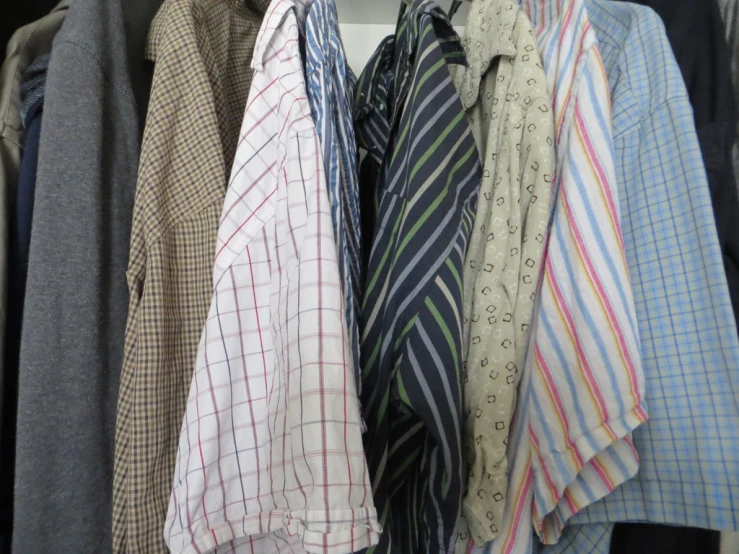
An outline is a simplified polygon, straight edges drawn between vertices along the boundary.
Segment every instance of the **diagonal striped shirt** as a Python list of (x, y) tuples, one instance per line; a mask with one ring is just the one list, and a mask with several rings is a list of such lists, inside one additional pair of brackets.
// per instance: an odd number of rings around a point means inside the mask
[(250, 554), (302, 553), (343, 554), (371, 546), (378, 541), (379, 533), (362, 442), (360, 415), (344, 315), (344, 305), (321, 149), (308, 102), (299, 44), (297, 11), (306, 7), (304, 0), (273, 0), (263, 20), (252, 61), (254, 76), (219, 226), (213, 275), (213, 294), (209, 314), (202, 334), (181, 433), (164, 536), (173, 553), (207, 552)]
[(546, 544), (557, 541), (567, 520), (585, 507), (608, 494), (638, 471), (638, 458), (630, 433), (646, 420), (639, 337), (632, 291), (624, 250), (615, 177), (608, 82), (583, 0), (527, 0), (522, 3), (533, 24), (553, 100), (556, 131), (557, 161), (553, 218), (540, 295), (540, 307), (521, 385), (509, 450), (510, 475), (506, 513), (498, 538), (485, 548), (485, 552), (530, 553), (533, 541), (532, 528)]
[(353, 95), (356, 85), (356, 79), (346, 59), (340, 35), (335, 0), (314, 0), (308, 12), (305, 27), (305, 61), (308, 98), (322, 147), (334, 233), (337, 242), (339, 266), (346, 306), (346, 320), (350, 335), (358, 392), (361, 387), (359, 356), (358, 312), (361, 295), (361, 277), (362, 265), (357, 158), (357, 147), (352, 116)]
[(453, 551), (457, 520), (461, 506), (463, 478), (461, 447), (462, 286), (461, 275), (481, 177), (481, 168), (474, 138), (450, 75), (449, 64), (465, 64), (464, 51), (445, 13), (431, 0), (415, 0), (403, 11), (395, 36), (384, 41), (361, 76), (357, 93), (357, 134), (360, 145), (370, 153), (364, 163), (374, 164), (380, 175), (376, 182), (362, 182), (362, 187), (372, 187), (376, 204), (376, 221), (362, 312), (363, 401), (365, 420), (370, 424), (365, 439), (375, 499), (384, 531), (374, 552), (418, 552), (441, 553)]

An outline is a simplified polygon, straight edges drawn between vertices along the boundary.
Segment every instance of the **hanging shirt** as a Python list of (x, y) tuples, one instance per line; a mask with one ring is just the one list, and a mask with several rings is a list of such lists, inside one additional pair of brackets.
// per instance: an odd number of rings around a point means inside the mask
[(310, 7), (305, 24), (305, 60), (308, 97), (311, 110), (321, 142), (328, 187), (334, 233), (338, 249), (338, 257), (346, 308), (346, 320), (350, 335), (357, 390), (361, 388), (359, 353), (359, 333), (357, 319), (360, 307), (362, 262), (357, 157), (357, 146), (352, 117), (353, 96), (356, 85), (356, 79), (346, 60), (339, 29), (335, 0), (315, 0)]
[(614, 167), (608, 84), (583, 0), (531, 0), (522, 4), (535, 30), (553, 100), (557, 149), (554, 210), (540, 296), (540, 309), (532, 334), (533, 345), (527, 354), (508, 450), (510, 471), (505, 513), (498, 538), (484, 548), (484, 552), (530, 553), (533, 540), (531, 527), (546, 544), (557, 541), (567, 520), (584, 507), (598, 500), (632, 477), (638, 471), (638, 456), (631, 439), (631, 432), (646, 420), (643, 377), (633, 297), (624, 251)]
[(207, 314), (212, 291), (213, 251), (228, 178), (227, 171), (233, 160), (251, 78), (249, 63), (267, 0), (166, 0), (151, 25), (146, 56), (155, 63), (149, 112), (143, 138), (132, 225), (127, 279), (130, 296), (116, 426), (113, 501), (114, 553), (158, 554), (168, 552), (162, 534), (171, 487), (179, 436), (199, 340)]
[(365, 161), (379, 170), (379, 179), (361, 183), (375, 192), (377, 224), (370, 256), (362, 319), (363, 393), (364, 414), (369, 428), (364, 438), (376, 501), (384, 531), (376, 552), (452, 552), (462, 500), (463, 473), (461, 449), (462, 401), (462, 271), (481, 175), (477, 148), (458, 93), (451, 78), (450, 64), (465, 64), (464, 50), (445, 13), (433, 1), (414, 0), (402, 13), (395, 36), (385, 39), (361, 76), (357, 93), (357, 134), (360, 146), (370, 151)]
[[(478, 144), (483, 152), (483, 174), (476, 215), (464, 268), (464, 344), (467, 350), (464, 386), (465, 439), (468, 463), (468, 488), (464, 501), (464, 512), (472, 538), (479, 546), (495, 538), (503, 516), (508, 479), (506, 448), (520, 374), (523, 366), (548, 229), (551, 189), (555, 171), (554, 127), (553, 112), (545, 75), (529, 19), (514, 0), (475, 0), (471, 5), (463, 43), (467, 54), (468, 67), (458, 71), (455, 80)], [(460, 538), (465, 539), (464, 521), (460, 527)]]
[(637, 3), (654, 9), (664, 22), (669, 40), (687, 88), (711, 194), (714, 215), (735, 317), (739, 320), (739, 234), (736, 221), (739, 216), (739, 193), (737, 193), (732, 156), (733, 145), (736, 137), (737, 111), (732, 83), (731, 54), (724, 36), (724, 28), (717, 0), (633, 0)]
[(362, 443), (360, 418), (327, 186), (320, 143), (308, 101), (299, 44), (297, 9), (305, 8), (305, 1), (274, 0), (268, 9), (259, 34), (252, 63), (254, 75), (220, 223), (213, 272), (213, 297), (199, 348), (181, 434), (164, 537), (172, 552), (231, 552), (255, 554), (298, 552), (344, 554), (374, 545), (380, 536)]
[(634, 443), (641, 457), (641, 468), (636, 477), (573, 518), (565, 533), (562, 544), (546, 549), (548, 553), (608, 552), (613, 522), (631, 520), (721, 530), (739, 529), (739, 406), (739, 348), (714, 220), (707, 180), (687, 91), (660, 19), (652, 10), (636, 5), (589, 0), (587, 4), (600, 44), (612, 94), (614, 140), (622, 204), (626, 253), (635, 294), (638, 324), (640, 329), (650, 421), (634, 433)]

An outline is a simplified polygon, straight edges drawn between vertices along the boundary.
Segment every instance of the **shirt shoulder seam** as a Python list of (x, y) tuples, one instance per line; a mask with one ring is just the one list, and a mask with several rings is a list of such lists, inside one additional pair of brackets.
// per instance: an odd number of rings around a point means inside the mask
[(653, 116), (667, 105), (673, 102), (684, 99), (683, 97), (678, 95), (673, 95), (668, 98), (663, 100), (658, 104), (649, 110), (645, 116), (640, 118), (637, 122), (625, 129), (613, 135), (613, 140), (622, 138), (640, 129), (644, 122), (652, 118)]
[(136, 106), (137, 104), (133, 94), (122, 87), (112, 78), (106, 66), (95, 49), (88, 44), (71, 38), (65, 38), (53, 47), (56, 49), (65, 44), (75, 47), (90, 56), (102, 71), (104, 77), (113, 87), (117, 91)]
[[(142, 230), (145, 237), (145, 249), (148, 258), (150, 250), (156, 246), (161, 241), (171, 232), (192, 219), (198, 216), (203, 212), (214, 207), (222, 209), (224, 201), (224, 198), (215, 199), (183, 217), (180, 217), (157, 230), (147, 234), (145, 229)], [(220, 229), (220, 221), (218, 226)], [(220, 220), (220, 210), (219, 213), (218, 211)]]

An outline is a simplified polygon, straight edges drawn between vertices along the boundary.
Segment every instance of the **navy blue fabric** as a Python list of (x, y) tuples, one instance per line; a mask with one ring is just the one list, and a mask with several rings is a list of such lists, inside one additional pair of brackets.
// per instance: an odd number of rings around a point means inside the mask
[[(31, 226), (43, 107), (43, 98), (38, 98), (27, 112), (24, 122), (26, 129), (26, 139), (21, 161), (16, 197), (10, 199), (10, 205), (15, 207), (10, 216), (8, 255), (9, 259), (8, 292), (6, 328), (3, 399), (2, 438), (2, 479), (0, 490), (2, 498), (10, 498), (14, 480), (14, 461), (17, 408), (18, 372), (21, 334), (30, 242)], [(10, 545), (5, 543), (0, 546), (0, 553), (10, 552)]]
[[(37, 99), (27, 112), (24, 122), (26, 129), (26, 138), (21, 160), (16, 197), (12, 203), (16, 208), (11, 215), (10, 227), (8, 292), (9, 290), (6, 336), (6, 369), (15, 368), (11, 371), (6, 371), (6, 391), (14, 391), (15, 387), (10, 384), (17, 382), (17, 372), (22, 322), (23, 305), (25, 293), (32, 222), (33, 205), (35, 190), (43, 107), (43, 97)], [(10, 393), (9, 404), (4, 405), (8, 415), (13, 421), (15, 414), (15, 395)]]
[(462, 272), (482, 174), (477, 147), (460, 97), (451, 78), (449, 65), (467, 65), (462, 44), (443, 10), (432, 0), (415, 0), (403, 9), (395, 35), (384, 39), (361, 75), (356, 93), (355, 121), (358, 143), (368, 154), (363, 163), (375, 167), (360, 173), (361, 178), (378, 179), (360, 183), (360, 190), (371, 189), (373, 200), (361, 209), (376, 211), (360, 322), (363, 388), (361, 398), (368, 429), (364, 438), (374, 497), (383, 532), (377, 546), (368, 551), (372, 554), (453, 553), (464, 486), (462, 459)]
[(16, 223), (18, 262), (17, 271), (23, 273), (18, 277), (25, 292), (25, 279), (27, 270), (31, 231), (34, 195), (35, 191), (43, 106), (43, 97), (38, 99), (30, 109), (25, 120), (25, 125), (27, 130), (25, 146), (21, 161), (16, 206)]

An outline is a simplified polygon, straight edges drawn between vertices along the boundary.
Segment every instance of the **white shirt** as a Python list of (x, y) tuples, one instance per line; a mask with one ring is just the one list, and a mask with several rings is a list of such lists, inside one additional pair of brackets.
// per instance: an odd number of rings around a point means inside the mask
[(252, 64), (255, 71), (219, 229), (213, 277), (214, 290), (210, 311), (201, 340), (181, 436), (164, 538), (173, 552), (184, 553), (208, 551), (250, 553), (303, 552), (335, 554), (354, 552), (377, 543), (379, 532), (362, 442), (360, 417), (322, 154), (308, 102), (298, 39), (298, 11), (306, 8), (300, 0), (273, 0), (262, 24)]

